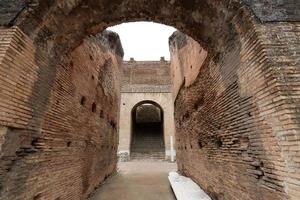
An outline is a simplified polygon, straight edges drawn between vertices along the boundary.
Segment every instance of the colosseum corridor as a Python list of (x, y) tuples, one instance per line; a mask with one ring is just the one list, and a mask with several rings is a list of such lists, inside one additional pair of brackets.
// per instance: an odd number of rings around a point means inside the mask
[(132, 57), (130, 61), (124, 61), (122, 67), (123, 71), (122, 75), (121, 90), (120, 116), (119, 125), (119, 143), (118, 152), (120, 159), (124, 161), (129, 160), (141, 159), (168, 160), (175, 160), (174, 140), (175, 136), (174, 111), (174, 106), (172, 92), (171, 67), (170, 62), (161, 57), (160, 61), (136, 61)]
[(151, 21), (172, 26), (180, 31), (173, 34), (169, 41), (171, 57), (170, 72), (172, 79), (171, 95), (174, 107), (176, 158), (179, 173), (192, 178), (214, 200), (300, 200), (300, 77), (300, 4), (296, 1), (240, 0), (147, 0), (66, 0), (62, 1), (50, 0), (3, 1), (0, 4), (0, 173), (0, 200), (36, 200), (40, 199), (59, 200), (87, 199), (99, 185), (103, 183), (117, 172), (120, 117), (123, 51), (118, 34), (104, 30), (111, 26), (126, 22), (139, 21)]

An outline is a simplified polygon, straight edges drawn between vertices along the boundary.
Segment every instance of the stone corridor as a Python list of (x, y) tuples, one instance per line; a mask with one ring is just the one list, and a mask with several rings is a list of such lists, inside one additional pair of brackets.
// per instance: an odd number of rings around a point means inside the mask
[[(146, 99), (160, 104), (164, 112), (164, 136), (165, 158), (169, 159), (172, 145), (168, 137), (174, 136), (178, 172), (193, 179), (214, 200), (300, 200), (300, 1), (292, 0), (109, 0), (0, 0), (0, 200), (85, 200), (102, 183), (117, 172), (118, 153), (130, 157), (130, 116), (122, 122), (120, 118), (128, 115), (136, 104)], [(170, 61), (161, 60), (153, 63), (157, 66), (154, 70), (151, 62), (144, 63), (145, 70), (130, 70), (136, 62), (123, 62), (124, 51), (118, 34), (106, 30), (110, 26), (133, 21), (144, 21), (161, 23), (178, 29), (169, 39)], [(156, 189), (168, 198), (172, 198), (165, 182), (148, 189), (147, 184), (162, 180), (168, 167), (142, 166), (132, 163), (124, 163), (123, 171), (98, 190), (101, 197), (109, 199), (112, 190), (118, 194), (136, 195), (136, 181), (140, 181), (141, 189), (147, 195)], [(124, 67), (130, 74), (130, 84), (136, 87), (122, 88)], [(156, 87), (161, 91), (157, 94), (143, 83), (160, 80)], [(142, 172), (143, 168), (153, 170), (151, 178)], [(153, 71), (155, 76), (145, 75), (142, 71)], [(127, 189), (121, 182), (131, 183)], [(171, 80), (165, 81), (165, 75), (171, 76)], [(142, 74), (144, 78), (139, 79), (137, 74)], [(139, 92), (142, 87), (146, 92)], [(130, 98), (135, 93), (135, 99)]]

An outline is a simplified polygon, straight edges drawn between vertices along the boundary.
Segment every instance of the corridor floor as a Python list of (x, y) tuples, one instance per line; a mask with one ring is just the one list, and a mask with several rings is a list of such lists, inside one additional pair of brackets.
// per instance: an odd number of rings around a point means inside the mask
[(168, 172), (176, 170), (176, 164), (172, 163), (155, 161), (151, 162), (141, 161), (136, 161), (134, 162), (127, 162), (119, 163), (119, 171), (117, 175), (112, 178), (99, 188), (91, 199), (92, 200), (175, 200), (174, 195), (168, 181)]

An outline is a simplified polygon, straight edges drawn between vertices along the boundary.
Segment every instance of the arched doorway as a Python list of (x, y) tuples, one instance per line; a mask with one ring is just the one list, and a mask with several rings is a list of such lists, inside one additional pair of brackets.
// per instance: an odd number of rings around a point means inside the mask
[(165, 159), (164, 130), (164, 119), (163, 110), (160, 105), (152, 101), (142, 101), (134, 106), (131, 113), (131, 159)]

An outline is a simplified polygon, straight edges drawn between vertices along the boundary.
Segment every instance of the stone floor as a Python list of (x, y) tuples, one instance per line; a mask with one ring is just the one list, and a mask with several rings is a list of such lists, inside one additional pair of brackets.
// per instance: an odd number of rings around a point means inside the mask
[(151, 162), (141, 161), (136, 161), (132, 162), (127, 162), (119, 163), (119, 172), (116, 176), (112, 178), (97, 190), (91, 200), (159, 200), (157, 199), (166, 200), (175, 200), (175, 198), (169, 183), (168, 180), (168, 172), (176, 170), (176, 164), (172, 163), (155, 161)]

